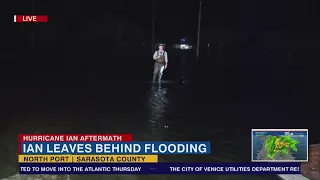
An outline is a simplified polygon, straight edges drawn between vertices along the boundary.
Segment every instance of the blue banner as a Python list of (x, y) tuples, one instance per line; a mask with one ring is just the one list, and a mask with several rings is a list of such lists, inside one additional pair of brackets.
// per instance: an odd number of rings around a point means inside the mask
[(264, 131), (262, 130), (258, 131), (254, 131), (253, 129), (252, 134), (255, 136), (262, 135), (267, 136), (271, 135), (272, 136), (280, 136), (284, 135), (297, 136), (306, 136), (308, 135), (308, 131), (307, 130), (303, 131), (278, 131), (280, 130), (276, 131), (277, 130), (273, 131)]
[(59, 143), (27, 142), (22, 142), (21, 145), (21, 154), (78, 154), (142, 154), (204, 154), (210, 154), (210, 142), (103, 142), (99, 143), (91, 142), (86, 143), (82, 142), (80, 143), (76, 142), (66, 143)]
[(20, 174), (300, 174), (300, 164), (296, 163), (256, 163), (240, 164), (226, 163), (222, 164), (212, 163), (136, 163), (98, 163), (100, 164), (92, 163), (19, 163), (19, 170)]

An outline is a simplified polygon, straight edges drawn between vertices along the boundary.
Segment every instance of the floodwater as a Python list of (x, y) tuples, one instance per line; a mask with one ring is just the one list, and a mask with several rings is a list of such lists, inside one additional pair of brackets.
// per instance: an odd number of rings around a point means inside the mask
[[(56, 73), (62, 83), (47, 85), (44, 78), (39, 78), (33, 81), (34, 85), (41, 82), (47, 86), (22, 87), (12, 86), (3, 89), (2, 98), (5, 105), (3, 109), (0, 135), (0, 179), (17, 173), (17, 133), (132, 133), (135, 141), (212, 141), (212, 154), (208, 156), (160, 156), (161, 162), (250, 162), (251, 156), (251, 140), (250, 133), (252, 128), (310, 128), (310, 137), (309, 142), (316, 143), (319, 139), (312, 138), (316, 132), (312, 124), (315, 119), (311, 98), (305, 95), (305, 67), (300, 65), (283, 66), (283, 65), (274, 66), (266, 64), (234, 64), (214, 63), (203, 60), (193, 64), (188, 77), (189, 83), (180, 83), (176, 71), (177, 65), (171, 65), (164, 76), (164, 80), (161, 86), (153, 85), (149, 82), (152, 77), (152, 63), (142, 67), (137, 65), (130, 67), (112, 66), (107, 68), (117, 69), (117, 71), (98, 73), (88, 73), (84, 75), (68, 75)], [(207, 175), (200, 178), (211, 179), (276, 179), (276, 176)], [(190, 179), (195, 177), (184, 175), (171, 175), (151, 176), (116, 176), (129, 179)], [(109, 179), (115, 176), (91, 176), (90, 179)], [(88, 179), (88, 176), (72, 176), (71, 179)], [(44, 77), (50, 73), (43, 73)]]

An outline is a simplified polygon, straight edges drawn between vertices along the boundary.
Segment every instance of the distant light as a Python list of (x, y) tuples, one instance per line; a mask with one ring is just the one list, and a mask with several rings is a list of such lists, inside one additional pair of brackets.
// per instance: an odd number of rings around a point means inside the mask
[(184, 50), (189, 49), (193, 48), (192, 47), (191, 45), (183, 44), (181, 44), (180, 47), (180, 49)]
[(183, 38), (179, 41), (184, 42), (187, 40)]
[(183, 44), (177, 44), (173, 45), (174, 50), (175, 49), (179, 49), (184, 50), (192, 49), (192, 45), (190, 45), (182, 43)]

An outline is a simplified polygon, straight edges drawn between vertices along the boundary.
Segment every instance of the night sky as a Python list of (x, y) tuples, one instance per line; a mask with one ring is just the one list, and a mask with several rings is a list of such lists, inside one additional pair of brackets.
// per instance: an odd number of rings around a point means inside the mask
[[(203, 0), (202, 19), (202, 31), (221, 30), (225, 30), (254, 33), (276, 32), (283, 33), (295, 32), (296, 33), (311, 33), (318, 32), (317, 18), (315, 1), (256, 1), (252, 0), (240, 1), (229, 0), (223, 1), (219, 1)], [(75, 31), (84, 23), (97, 18), (102, 19), (111, 15), (114, 17), (121, 17), (139, 26), (147, 36), (151, 38), (152, 30), (152, 0), (128, 1), (129, 0), (105, 1), (77, 1), (73, 0), (65, 1), (50, 1), (46, 2), (38, 0), (34, 0), (35, 3), (34, 14), (48, 14), (50, 19), (50, 23), (53, 23), (66, 31)], [(166, 39), (177, 38), (183, 36), (189, 36), (195, 39), (197, 32), (197, 26), (199, 7), (199, 0), (177, 0), (173, 1), (165, 0), (156, 0), (155, 23), (156, 28), (155, 32), (157, 39)], [(25, 1), (17, 1), (11, 4), (12, 14), (32, 14), (31, 0)]]

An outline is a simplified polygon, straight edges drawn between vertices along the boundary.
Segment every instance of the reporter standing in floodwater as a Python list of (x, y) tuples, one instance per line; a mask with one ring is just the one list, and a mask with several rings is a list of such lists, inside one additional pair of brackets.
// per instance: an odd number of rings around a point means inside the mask
[(159, 44), (159, 49), (154, 53), (153, 58), (155, 61), (154, 65), (153, 78), (153, 84), (156, 80), (156, 79), (158, 75), (158, 84), (159, 82), (160, 84), (164, 69), (166, 69), (168, 65), (168, 55), (166, 51), (164, 49), (164, 44)]

